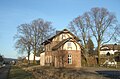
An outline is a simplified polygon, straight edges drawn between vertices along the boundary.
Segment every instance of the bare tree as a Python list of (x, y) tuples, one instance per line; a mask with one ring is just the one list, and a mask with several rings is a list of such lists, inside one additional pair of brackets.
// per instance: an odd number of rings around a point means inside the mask
[(54, 32), (54, 30), (51, 25), (51, 22), (45, 21), (42, 19), (36, 19), (38, 20), (33, 20), (31, 24), (22, 24), (19, 26), (18, 27), (17, 32), (19, 32), (15, 35), (15, 39), (17, 39), (16, 44), (16, 48), (19, 49), (20, 53), (21, 52), (27, 51), (28, 55), (28, 61), (29, 59), (30, 51), (32, 50), (34, 53), (34, 59), (33, 63), (36, 63), (35, 59), (36, 53), (41, 53), (39, 52), (43, 50), (43, 48), (41, 44), (44, 40), (48, 39)]
[(108, 43), (113, 37), (115, 33), (116, 29), (116, 25), (117, 21), (115, 15), (110, 12), (106, 9), (105, 8), (101, 8), (95, 7), (97, 8), (93, 8), (88, 12), (84, 13), (84, 15), (82, 16), (80, 16), (74, 20), (71, 24), (71, 26), (72, 30), (76, 33), (75, 34), (79, 33), (78, 37), (80, 34), (81, 36), (81, 40), (82, 38), (84, 45), (83, 43), (85, 50), (86, 48), (86, 44), (87, 36), (88, 38), (90, 34), (91, 35), (96, 39), (97, 44), (98, 60), (98, 64), (100, 64), (100, 45), (105, 44), (103, 43)]
[(93, 35), (95, 38), (97, 42), (97, 47), (98, 49), (97, 48), (98, 56), (98, 64), (100, 64), (100, 45), (108, 42), (111, 40), (115, 33), (116, 25), (117, 20), (116, 19), (115, 15), (110, 12), (106, 9), (105, 8), (101, 8), (95, 7), (97, 8), (92, 8), (90, 12), (86, 13), (86, 15), (87, 21), (86, 19), (87, 26), (89, 26)]
[(118, 24), (116, 28), (115, 36), (114, 37), (114, 41), (119, 44), (120, 44), (120, 24)]
[(17, 40), (15, 44), (15, 48), (19, 50), (19, 52), (24, 53), (22, 52), (27, 52), (28, 56), (28, 65), (30, 63), (29, 58), (30, 53), (31, 49), (31, 34), (30, 25), (28, 24), (20, 24), (22, 25), (18, 26), (17, 31), (18, 32), (15, 36), (16, 41)]
[(36, 63), (35, 60), (36, 53), (40, 53), (40, 52), (43, 48), (41, 44), (44, 40), (46, 40), (53, 34), (54, 30), (51, 25), (51, 22), (45, 21), (42, 19), (39, 19), (32, 21), (31, 27), (32, 33), (32, 44), (31, 42), (34, 53), (34, 59), (33, 63)]
[(89, 38), (87, 42), (87, 47), (89, 55), (91, 56), (95, 55), (94, 48), (94, 44), (91, 38)]
[(86, 14), (87, 13), (83, 14), (83, 15), (76, 18), (70, 23), (70, 25), (69, 29), (76, 35), (81, 39), (83, 46), (83, 55), (88, 66), (88, 59), (86, 58), (88, 58), (87, 45), (88, 36), (89, 38), (90, 36), (89, 30), (90, 32), (89, 26), (88, 28), (86, 21), (87, 23), (86, 19), (87, 21)]

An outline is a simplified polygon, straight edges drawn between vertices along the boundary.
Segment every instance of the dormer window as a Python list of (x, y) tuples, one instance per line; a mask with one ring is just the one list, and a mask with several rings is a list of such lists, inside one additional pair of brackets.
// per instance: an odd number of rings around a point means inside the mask
[(68, 50), (71, 50), (72, 48), (72, 43), (70, 42), (68, 42), (67, 45)]
[(62, 36), (63, 39), (66, 39), (66, 37), (64, 33)]
[(67, 45), (68, 47), (72, 47), (71, 42), (68, 42)]

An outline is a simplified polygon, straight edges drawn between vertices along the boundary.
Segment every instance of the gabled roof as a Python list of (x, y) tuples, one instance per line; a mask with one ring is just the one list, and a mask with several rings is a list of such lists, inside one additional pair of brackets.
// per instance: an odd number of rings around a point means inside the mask
[(68, 33), (72, 35), (76, 41), (77, 41), (81, 40), (72, 33), (66, 29), (65, 29), (61, 31), (60, 31), (55, 35), (42, 43), (42, 46), (44, 44), (45, 45), (51, 42), (53, 38), (54, 38), (59, 35), (63, 33)]
[[(104, 44), (106, 45), (102, 45), (100, 49), (103, 50), (120, 50), (120, 45), (112, 44)], [(102, 48), (106, 47), (109, 49), (102, 49)]]
[(52, 48), (52, 50), (56, 50), (62, 46), (64, 44), (70, 40), (72, 38), (68, 38), (66, 39), (65, 39), (61, 41), (56, 45)]
[(61, 41), (56, 45), (53, 47), (52, 48), (53, 51), (57, 50), (59, 48), (67, 42), (69, 41), (72, 42), (74, 41), (81, 46), (77, 41), (72, 39), (73, 38), (68, 38), (66, 39), (65, 39)]

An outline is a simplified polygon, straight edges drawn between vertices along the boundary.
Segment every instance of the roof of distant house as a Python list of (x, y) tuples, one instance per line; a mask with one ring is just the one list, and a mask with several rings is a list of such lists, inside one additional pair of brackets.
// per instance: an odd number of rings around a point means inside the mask
[[(103, 50), (120, 50), (120, 45), (114, 44), (104, 44), (106, 45), (102, 45), (100, 49)], [(101, 49), (105, 47), (106, 47), (108, 48), (106, 49)]]

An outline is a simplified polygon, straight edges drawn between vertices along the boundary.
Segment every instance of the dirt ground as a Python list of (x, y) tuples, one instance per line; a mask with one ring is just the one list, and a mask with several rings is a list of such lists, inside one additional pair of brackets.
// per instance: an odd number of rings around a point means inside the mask
[(73, 69), (59, 68), (43, 67), (37, 66), (39, 67), (34, 67), (26, 69), (27, 70), (31, 70), (36, 79), (120, 79), (120, 69), (111, 68), (97, 67), (83, 67), (79, 69)]

